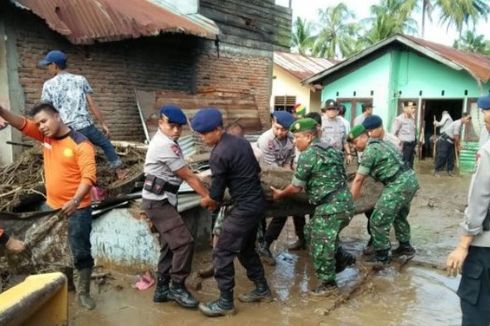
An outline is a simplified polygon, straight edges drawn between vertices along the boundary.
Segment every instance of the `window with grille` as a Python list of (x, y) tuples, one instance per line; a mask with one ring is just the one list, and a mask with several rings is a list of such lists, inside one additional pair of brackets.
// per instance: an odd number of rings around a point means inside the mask
[(283, 110), (287, 111), (292, 112), (293, 108), (296, 103), (296, 96), (289, 96), (283, 95), (285, 96), (275, 96), (274, 99), (274, 111), (281, 111)]

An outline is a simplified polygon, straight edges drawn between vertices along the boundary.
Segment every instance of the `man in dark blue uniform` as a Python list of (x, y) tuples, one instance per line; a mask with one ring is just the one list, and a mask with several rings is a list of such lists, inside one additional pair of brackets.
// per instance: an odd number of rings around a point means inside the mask
[(209, 195), (201, 200), (201, 206), (210, 208), (214, 208), (222, 202), (225, 189), (229, 189), (233, 207), (229, 215), (224, 221), (222, 231), (213, 252), (214, 273), (220, 292), (220, 298), (207, 304), (201, 303), (198, 308), (207, 316), (213, 317), (236, 313), (233, 301), (234, 275), (234, 258), (237, 257), (246, 270), (248, 278), (255, 283), (256, 288), (250, 292), (239, 296), (240, 301), (249, 302), (268, 301), (272, 300), (271, 292), (265, 279), (264, 270), (259, 257), (255, 250), (256, 233), (259, 221), (263, 218), (266, 203), (259, 176), (260, 168), (250, 144), (247, 140), (230, 135), (224, 131), (223, 126), (222, 116), (219, 110), (212, 108), (207, 108), (199, 111), (192, 120), (191, 124), (194, 131), (199, 133), (203, 142), (210, 146), (214, 146), (210, 159), (210, 166), (213, 178)]

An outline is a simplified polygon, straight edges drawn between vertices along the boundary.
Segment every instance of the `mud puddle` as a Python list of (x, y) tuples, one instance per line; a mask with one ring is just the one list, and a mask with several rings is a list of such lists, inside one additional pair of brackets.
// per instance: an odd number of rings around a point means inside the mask
[[(71, 325), (242, 325), (412, 325), (456, 325), (460, 323), (459, 300), (455, 293), (458, 283), (458, 279), (449, 279), (439, 271), (407, 265), (401, 272), (394, 267), (366, 276), (362, 264), (338, 274), (338, 281), (344, 294), (357, 289), (347, 301), (343, 303), (339, 297), (319, 298), (310, 296), (307, 291), (317, 283), (305, 252), (298, 254), (284, 251), (277, 258), (278, 264), (274, 267), (267, 266), (267, 276), (276, 299), (271, 303), (243, 304), (235, 300), (238, 312), (236, 316), (217, 319), (206, 318), (197, 311), (184, 309), (173, 303), (156, 304), (152, 302), (153, 288), (147, 291), (136, 291), (130, 287), (131, 278), (115, 274), (116, 279), (94, 291), (98, 307), (93, 311), (86, 311), (78, 308), (71, 296)], [(203, 281), (201, 290), (193, 292), (200, 301), (213, 300), (218, 294), (215, 281), (211, 278)], [(252, 284), (247, 280), (243, 269), (237, 265), (237, 276), (235, 294), (251, 289)]]

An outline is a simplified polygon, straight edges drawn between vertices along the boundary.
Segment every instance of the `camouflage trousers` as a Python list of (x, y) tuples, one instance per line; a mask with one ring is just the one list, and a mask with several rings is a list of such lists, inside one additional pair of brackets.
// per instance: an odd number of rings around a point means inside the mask
[(415, 174), (412, 169), (402, 174), (394, 181), (385, 186), (383, 191), (376, 204), (370, 219), (370, 229), (373, 241), (374, 250), (383, 250), (390, 249), (391, 245), (389, 235), (392, 224), (393, 225), (397, 240), (401, 242), (409, 242), (411, 237), (410, 232), (410, 226), (407, 219), (410, 209), (411, 202), (415, 194), (419, 187)]
[(335, 269), (336, 264), (335, 257), (339, 242), (338, 235), (342, 229), (348, 225), (351, 219), (352, 215), (347, 213), (336, 213), (338, 214), (322, 215), (314, 214), (305, 227), (305, 238), (307, 242), (315, 271), (318, 280), (325, 281), (335, 281), (336, 276)]

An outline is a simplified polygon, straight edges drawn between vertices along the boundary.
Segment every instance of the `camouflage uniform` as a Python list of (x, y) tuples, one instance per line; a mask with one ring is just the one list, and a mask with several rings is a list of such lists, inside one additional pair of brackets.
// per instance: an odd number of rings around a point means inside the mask
[(305, 188), (310, 202), (317, 207), (305, 230), (305, 237), (310, 249), (310, 253), (318, 279), (322, 281), (335, 281), (335, 255), (338, 245), (338, 234), (344, 227), (348, 225), (353, 215), (354, 207), (352, 196), (347, 187), (347, 181), (342, 152), (324, 143), (315, 141), (305, 151), (300, 154), (292, 184)]
[(397, 240), (404, 243), (410, 241), (410, 226), (407, 220), (411, 202), (416, 192), (420, 188), (414, 171), (406, 166), (400, 153), (393, 144), (377, 139), (371, 139), (368, 144), (363, 154), (358, 173), (364, 175), (369, 175), (384, 184), (384, 189), (375, 206), (374, 212), (371, 216), (371, 233), (373, 237), (373, 246), (376, 251), (390, 249), (391, 246), (389, 236), (391, 225), (393, 224)]

